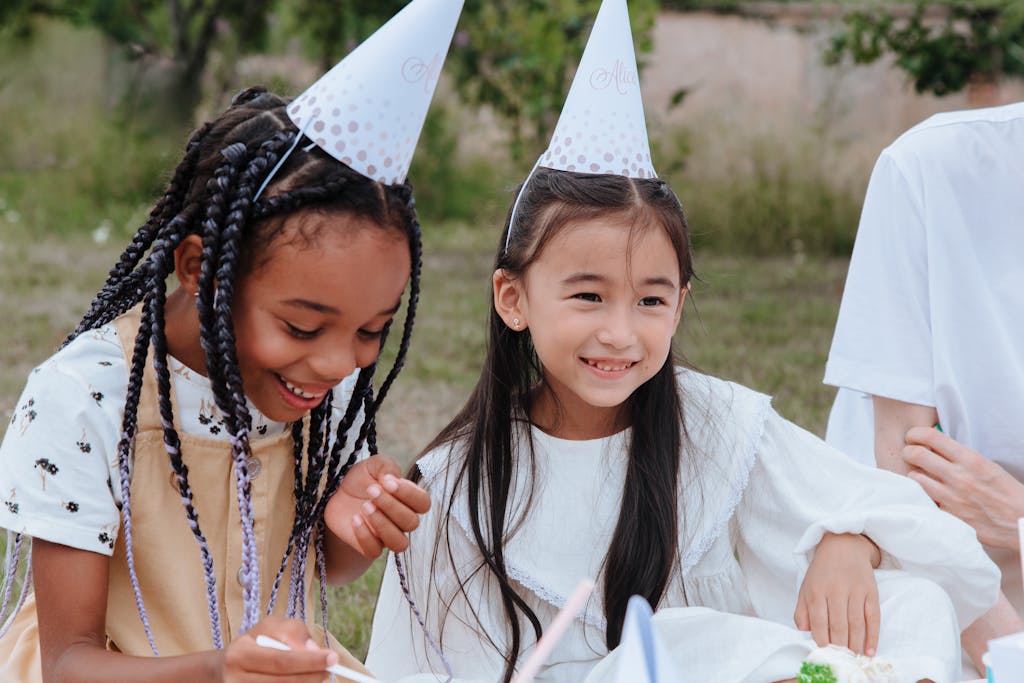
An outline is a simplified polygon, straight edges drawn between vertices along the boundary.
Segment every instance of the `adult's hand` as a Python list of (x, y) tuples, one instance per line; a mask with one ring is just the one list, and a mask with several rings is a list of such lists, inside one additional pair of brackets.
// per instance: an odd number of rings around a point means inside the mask
[(966, 522), (976, 530), (980, 541), (988, 545), (1019, 550), (1018, 519), (1024, 516), (1024, 485), (1000, 466), (936, 429), (929, 427), (916, 427), (907, 431), (902, 456), (903, 461), (910, 469), (908, 476), (918, 482), (939, 507)]

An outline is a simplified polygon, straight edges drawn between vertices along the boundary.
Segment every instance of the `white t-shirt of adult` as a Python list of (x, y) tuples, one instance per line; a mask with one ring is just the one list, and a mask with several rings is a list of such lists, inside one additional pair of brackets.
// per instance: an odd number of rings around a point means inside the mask
[[(84, 550), (110, 555), (119, 529), (121, 496), (117, 451), (127, 390), (128, 368), (114, 325), (106, 325), (79, 336), (32, 371), (0, 445), (0, 528)], [(184, 433), (210, 439), (230, 441), (208, 379), (169, 356), (168, 361), (178, 410), (174, 419)], [(252, 425), (251, 440), (279, 435), (290, 428), (290, 424), (270, 421), (248, 402)], [(335, 428), (344, 413), (357, 375), (353, 374), (337, 386), (332, 421)], [(363, 420), (361, 412), (348, 432), (348, 443), (353, 444)]]
[(1024, 481), (1024, 102), (1008, 106), (936, 115), (906, 132), (880, 155), (869, 184), (824, 380), (840, 388), (828, 422), (827, 441), (860, 461), (874, 464), (874, 430), (871, 394), (936, 408), (943, 431), (978, 451)]

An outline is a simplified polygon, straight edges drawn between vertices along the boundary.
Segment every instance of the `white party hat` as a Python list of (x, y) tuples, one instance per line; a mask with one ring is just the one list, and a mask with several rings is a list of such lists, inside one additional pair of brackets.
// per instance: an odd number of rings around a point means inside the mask
[(559, 170), (620, 175), (637, 178), (652, 178), (657, 176), (652, 164), (629, 18), (625, 0), (603, 0), (549, 146), (538, 162), (539, 166)]
[(463, 0), (413, 0), (288, 106), (288, 114), (297, 127), (326, 152), (365, 176), (383, 183), (392, 184), (404, 181), (463, 5)]

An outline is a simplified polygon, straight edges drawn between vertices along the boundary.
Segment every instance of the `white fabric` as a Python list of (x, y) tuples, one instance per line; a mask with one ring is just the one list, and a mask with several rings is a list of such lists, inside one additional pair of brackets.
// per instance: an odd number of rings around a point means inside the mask
[[(120, 484), (117, 451), (127, 390), (128, 367), (113, 324), (84, 333), (33, 370), (18, 402), (0, 448), (0, 528), (76, 548), (110, 555), (119, 529)], [(169, 356), (168, 360), (177, 407), (176, 423), (184, 433), (211, 439), (230, 441), (208, 379)], [(249, 402), (254, 439), (278, 435), (291, 428), (289, 424), (269, 421)], [(354, 374), (340, 383), (332, 421), (336, 427), (356, 381)], [(357, 420), (349, 439), (354, 439), (362, 420)]]
[[(877, 572), (883, 603), (881, 654), (903, 661), (941, 682), (955, 680), (959, 671), (958, 622), (970, 622), (995, 602), (999, 576), (967, 525), (938, 510), (915, 484), (897, 475), (857, 465), (816, 438), (773, 413), (768, 398), (740, 386), (681, 370), (680, 381), (692, 444), (683, 456), (679, 504), (682, 514), (679, 567), (653, 620), (659, 634), (688, 680), (757, 683), (793, 677), (814, 642), (792, 625), (797, 591), (819, 538), (825, 531), (866, 533), (882, 548), (884, 570)], [(608, 654), (604, 645), (601, 566), (617, 518), (625, 466), (623, 454), (628, 432), (593, 441), (565, 441), (531, 429), (538, 472), (529, 511), (505, 548), (505, 562), (523, 597), (544, 624), (549, 622), (581, 576), (596, 576), (598, 585), (585, 611), (559, 643), (537, 681), (612, 681), (617, 653)], [(459, 680), (495, 681), (503, 662), (488, 639), (502, 646), (507, 634), (496, 587), (483, 570), (466, 579), (479, 562), (471, 537), (464, 489), (449, 512), (453, 453), (446, 448), (429, 453), (418, 462), (434, 499), (405, 556), (412, 592), (434, 638), (440, 640)], [(435, 680), (415, 674), (445, 670), (427, 645), (399, 588), (393, 561), (389, 561), (374, 620), (367, 667), (385, 681)], [(521, 456), (513, 485), (513, 510), (524, 511), (530, 469)], [(524, 623), (522, 657), (528, 656), (534, 644), (532, 629)], [(466, 583), (458, 594), (456, 568)], [(437, 542), (436, 566), (430, 566)]]
[[(860, 462), (874, 464), (874, 421), (871, 394), (935, 407), (944, 432), (1001, 465), (1019, 480), (1024, 481), (1024, 350), (1024, 270), (1020, 260), (1024, 250), (1024, 102), (996, 108), (938, 114), (906, 132), (881, 154), (870, 180), (824, 380), (840, 388), (829, 418), (826, 440)], [(1004, 592), (1019, 611), (1024, 610), (1018, 553), (989, 549), (1004, 574)]]
[(870, 180), (824, 380), (841, 388), (832, 411), (827, 436), (828, 441), (862, 462), (874, 464), (873, 417), (870, 394), (936, 407), (944, 431), (1024, 479), (1024, 424), (1019, 415), (1024, 402), (1024, 267), (1024, 102), (997, 108), (939, 114), (911, 129), (882, 152)]

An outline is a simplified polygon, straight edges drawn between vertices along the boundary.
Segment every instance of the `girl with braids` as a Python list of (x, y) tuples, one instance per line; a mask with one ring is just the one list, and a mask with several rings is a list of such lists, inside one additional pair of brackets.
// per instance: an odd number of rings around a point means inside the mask
[[(17, 416), (0, 447), (1, 526), (8, 529), (7, 564), (0, 597), (0, 681), (322, 681), (333, 663), (363, 669), (327, 632), (326, 584), (357, 578), (384, 549), (403, 550), (430, 497), (376, 450), (376, 414), (406, 358), (419, 294), (421, 238), (406, 172), (436, 84), (437, 72), (409, 71), (408, 63), (431, 63), (440, 69), (461, 8), (461, 0), (415, 0), (291, 103), (258, 87), (241, 92), (223, 115), (195, 132), (165, 194), (127, 247), (84, 317), (60, 351), (32, 372)], [(389, 336), (399, 337), (393, 365), (375, 386), (376, 361)], [(259, 634), (284, 642), (287, 652), (258, 645)], [(407, 286), (408, 296), (402, 326), (392, 326)], [(28, 577), (15, 577), (19, 564), (29, 566)]]
[[(24, 602), (0, 642), (2, 680), (121, 681), (321, 681), (329, 663), (362, 666), (313, 622), (326, 623), (325, 583), (351, 581), (386, 547), (399, 551), (430, 499), (384, 456), (357, 459), (376, 450), (374, 416), (406, 355), (419, 290), (420, 236), (409, 186), (379, 184), (313, 146), (295, 148), (258, 199), (258, 186), (299, 134), (285, 112), (286, 101), (258, 88), (242, 92), (224, 115), (195, 132), (166, 192), (122, 255), (83, 320), (60, 351), (32, 372), (21, 403), (32, 406), (34, 420), (9, 429), (0, 452), (0, 478), (8, 505), (0, 522), (16, 535), (9, 547), (24, 549), (32, 536), (32, 596), (12, 596), (13, 567), (8, 567), (3, 606)], [(373, 395), (375, 364), (408, 283), (410, 292), (395, 363)], [(288, 644), (294, 652), (257, 647), (254, 636), (263, 633)], [(173, 274), (179, 286), (168, 294), (166, 280)], [(313, 589), (320, 580), (319, 609)]]
[[(772, 411), (769, 397), (678, 365), (671, 348), (693, 275), (689, 235), (679, 199), (651, 167), (635, 73), (624, 0), (604, 0), (552, 142), (513, 203), (494, 261), (486, 359), (478, 382), (467, 404), (418, 459), (416, 474), (433, 501), (404, 554), (386, 568), (366, 664), (385, 680), (425, 679), (449, 668), (459, 680), (509, 682), (583, 576), (597, 580), (594, 595), (551, 653), (537, 680), (559, 683), (647, 680), (640, 671), (628, 670), (629, 648), (619, 649), (629, 597), (640, 595), (656, 610), (652, 623), (669, 653), (671, 680), (762, 683), (794, 680), (807, 653), (829, 643), (891, 658), (909, 680), (959, 681), (958, 620), (969, 624), (997, 598), (998, 574), (967, 525), (937, 509), (918, 487), (897, 476), (861, 467)], [(619, 69), (613, 84), (607, 81), (606, 65)]]

